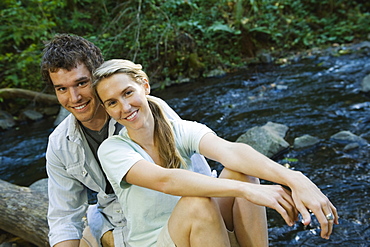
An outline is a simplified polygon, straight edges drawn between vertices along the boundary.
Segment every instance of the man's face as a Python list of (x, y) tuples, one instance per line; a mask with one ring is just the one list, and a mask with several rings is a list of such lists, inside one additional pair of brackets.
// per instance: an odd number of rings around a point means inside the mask
[(91, 74), (84, 64), (78, 64), (76, 68), (75, 68), (70, 71), (64, 69), (60, 69), (53, 73), (50, 73), (50, 77), (53, 83), (57, 98), (60, 104), (70, 112), (84, 125), (88, 127), (89, 123), (92, 123), (96, 115), (97, 109), (102, 108), (99, 101), (94, 95), (92, 87)]

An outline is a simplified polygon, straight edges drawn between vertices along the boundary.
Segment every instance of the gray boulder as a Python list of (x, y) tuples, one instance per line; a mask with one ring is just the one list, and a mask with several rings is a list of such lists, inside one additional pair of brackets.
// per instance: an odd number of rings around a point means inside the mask
[(23, 111), (21, 117), (21, 119), (36, 121), (41, 119), (43, 118), (43, 114), (40, 113), (36, 111), (28, 109), (28, 110)]
[(361, 137), (358, 136), (349, 131), (341, 131), (331, 136), (331, 139), (336, 142), (345, 144), (356, 143), (361, 146), (363, 145), (367, 145), (368, 143), (366, 140)]
[(363, 138), (358, 136), (354, 134), (349, 131), (341, 131), (331, 136), (331, 138), (332, 140), (339, 143), (347, 145), (343, 148), (344, 153), (345, 152), (348, 152), (352, 150), (368, 144), (367, 140), (363, 139)]
[(360, 147), (361, 146), (357, 143), (350, 143), (346, 145), (343, 149), (344, 152), (349, 152), (353, 150), (354, 149), (356, 149)]
[(362, 88), (361, 90), (366, 93), (366, 92), (370, 92), (370, 74), (366, 76), (363, 79), (361, 84)]
[(0, 128), (4, 130), (11, 128), (15, 126), (15, 122), (12, 115), (4, 111), (1, 111), (0, 109)]
[(254, 127), (250, 129), (245, 133), (240, 136), (235, 142), (240, 142), (248, 144), (261, 153), (270, 158), (289, 147), (289, 143), (284, 140), (285, 135), (289, 128), (285, 125), (271, 122), (269, 122), (263, 126)]
[(308, 147), (313, 146), (320, 142), (319, 138), (315, 137), (312, 136), (307, 134), (300, 137), (295, 138), (294, 141), (294, 147), (295, 149), (299, 149)]

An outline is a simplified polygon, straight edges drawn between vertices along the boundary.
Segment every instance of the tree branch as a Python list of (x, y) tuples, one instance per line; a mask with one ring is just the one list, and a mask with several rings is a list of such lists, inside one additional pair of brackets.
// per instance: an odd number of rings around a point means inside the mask
[(30, 90), (23, 89), (17, 88), (2, 88), (4, 89), (0, 89), (0, 98), (6, 99), (19, 98), (27, 99), (31, 100), (48, 105), (54, 105), (59, 104), (56, 96), (54, 95), (37, 92)]
[(2, 180), (0, 180), (0, 228), (7, 232), (19, 237), (40, 247), (49, 246), (48, 237), (49, 228), (47, 222), (48, 197), (43, 193), (34, 191), (27, 187), (18, 186)]

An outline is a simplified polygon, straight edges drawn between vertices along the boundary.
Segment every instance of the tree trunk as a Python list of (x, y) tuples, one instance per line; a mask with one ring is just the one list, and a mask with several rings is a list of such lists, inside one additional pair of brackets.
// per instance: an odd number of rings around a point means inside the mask
[(42, 93), (24, 89), (14, 88), (2, 88), (4, 89), (0, 89), (0, 98), (6, 99), (15, 98), (21, 98), (25, 99), (34, 100), (34, 101), (48, 105), (53, 105), (58, 104), (58, 101), (56, 96), (54, 95)]
[(41, 192), (33, 191), (29, 188), (15, 185), (2, 180), (0, 180), (0, 228), (7, 232), (8, 232), (40, 247), (49, 246), (48, 239), (48, 234), (49, 230), (47, 222), (47, 214), (48, 202), (47, 195)]

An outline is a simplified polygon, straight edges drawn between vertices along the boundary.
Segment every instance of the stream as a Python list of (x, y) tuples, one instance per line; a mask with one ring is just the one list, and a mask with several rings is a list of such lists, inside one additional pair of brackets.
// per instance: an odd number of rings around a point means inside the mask
[[(308, 148), (297, 150), (291, 148), (274, 159), (281, 164), (289, 164), (291, 169), (300, 170), (314, 182), (330, 199), (337, 208), (340, 218), (340, 225), (335, 225), (330, 240), (321, 239), (319, 225), (314, 215), (311, 225), (307, 226), (297, 223), (292, 227), (287, 226), (280, 215), (271, 209), (267, 209), (268, 215), (270, 246), (357, 246), (366, 247), (370, 246), (370, 167), (369, 162), (370, 146), (366, 145), (344, 151), (345, 144), (335, 142), (329, 137), (343, 130), (348, 130), (370, 142), (370, 97), (360, 91), (362, 79), (370, 72), (370, 55), (363, 53), (355, 53), (336, 57), (322, 55), (308, 57), (287, 65), (255, 65), (223, 77), (198, 80), (189, 83), (174, 85), (162, 91), (154, 91), (153, 95), (163, 98), (182, 118), (197, 121), (207, 125), (223, 138), (234, 141), (242, 134), (252, 127), (265, 125), (268, 121), (287, 125), (289, 129), (285, 139), (293, 146), (294, 138), (307, 134), (320, 138), (320, 143)], [(48, 136), (53, 129), (53, 119), (44, 120), (0, 133), (0, 179), (26, 186), (46, 176), (45, 169), (45, 152)], [(220, 172), (221, 165), (210, 161), (210, 165)]]

